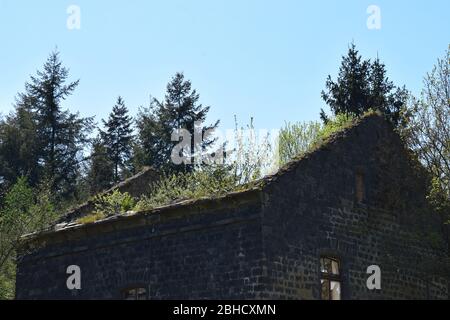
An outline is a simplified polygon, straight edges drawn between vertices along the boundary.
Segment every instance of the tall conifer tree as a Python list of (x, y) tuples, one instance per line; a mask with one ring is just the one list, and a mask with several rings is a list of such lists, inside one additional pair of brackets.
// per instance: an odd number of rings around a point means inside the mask
[(90, 164), (88, 174), (88, 179), (89, 191), (91, 195), (93, 195), (105, 190), (109, 189), (113, 185), (114, 181), (114, 165), (108, 155), (107, 148), (104, 143), (102, 139), (99, 137), (94, 140), (91, 154), (90, 159)]
[[(36, 168), (42, 168), (39, 179), (44, 178), (52, 182), (50, 187), (54, 193), (66, 199), (76, 195), (77, 183), (80, 171), (80, 164), (84, 157), (83, 153), (85, 144), (90, 141), (88, 136), (92, 129), (92, 118), (81, 118), (78, 113), (71, 113), (67, 110), (63, 110), (62, 104), (73, 92), (78, 85), (79, 81), (66, 84), (69, 74), (69, 70), (63, 66), (57, 51), (51, 53), (44, 65), (42, 71), (37, 71), (36, 76), (31, 76), (30, 81), (25, 84), (25, 92), (18, 95), (18, 102), (17, 117), (22, 115), (30, 118), (28, 127), (35, 127), (36, 136), (33, 145), (32, 159)], [(34, 172), (31, 177), (31, 182), (34, 178)], [(24, 172), (27, 176), (31, 173)]]
[[(334, 116), (341, 113), (360, 115), (370, 109), (379, 110), (396, 126), (400, 125), (400, 115), (406, 104), (408, 93), (405, 88), (396, 87), (388, 77), (385, 66), (378, 58), (373, 61), (363, 59), (353, 43), (349, 48), (347, 55), (343, 57), (336, 82), (329, 75), (326, 81), (326, 90), (322, 91), (322, 98), (329, 106)], [(322, 109), (321, 114), (322, 121), (327, 122), (328, 117)]]
[[(141, 156), (142, 161), (141, 165), (151, 166), (165, 170), (174, 172), (191, 171), (194, 169), (194, 153), (196, 147), (206, 150), (212, 146), (215, 141), (214, 138), (204, 136), (205, 131), (217, 128), (219, 121), (217, 121), (213, 124), (208, 126), (203, 126), (210, 108), (199, 103), (200, 96), (195, 89), (192, 89), (191, 81), (185, 79), (183, 73), (176, 73), (167, 86), (165, 98), (162, 102), (153, 98), (150, 108), (145, 108), (140, 111), (137, 122), (139, 141), (142, 149), (138, 152)], [(193, 137), (195, 130), (202, 131), (196, 133), (203, 136), (200, 146), (194, 146), (194, 139), (191, 140), (191, 154), (185, 155), (191, 159), (190, 164), (177, 165), (173, 163), (171, 157), (173, 148), (180, 141), (172, 141), (172, 132), (179, 129), (186, 129)], [(203, 124), (199, 128), (195, 128), (195, 123)]]
[(123, 99), (119, 96), (115, 105), (107, 121), (103, 120), (103, 124), (106, 130), (101, 132), (101, 136), (109, 158), (113, 164), (114, 176), (114, 182), (118, 182), (123, 178), (123, 173), (127, 171), (127, 167), (131, 159), (133, 146), (132, 147), (133, 138), (132, 117), (128, 115), (128, 110)]

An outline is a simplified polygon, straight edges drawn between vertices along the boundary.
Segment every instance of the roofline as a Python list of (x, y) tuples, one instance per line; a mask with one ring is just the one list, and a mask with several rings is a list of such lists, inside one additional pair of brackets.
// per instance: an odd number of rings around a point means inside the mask
[(85, 224), (73, 223), (60, 224), (43, 231), (22, 236), (21, 241), (22, 245), (52, 242), (50, 243), (79, 239), (87, 236), (148, 225), (152, 225), (156, 223), (187, 216), (210, 212), (212, 208), (217, 209), (235, 208), (238, 205), (255, 203), (254, 204), (262, 203), (262, 188), (253, 188), (242, 191), (229, 193), (223, 196), (187, 200), (177, 203), (137, 212), (130, 212), (126, 214), (120, 214), (112, 216), (90, 223)]
[[(156, 220), (151, 218), (158, 215), (169, 218), (177, 215), (177, 212), (183, 211), (181, 215), (204, 212), (212, 208), (216, 209), (229, 207), (234, 205), (233, 201), (243, 201), (244, 203), (262, 201), (262, 194), (267, 187), (278, 180), (282, 176), (296, 169), (298, 165), (309, 158), (314, 154), (326, 148), (330, 145), (345, 138), (350, 131), (372, 118), (382, 119), (380, 120), (387, 122), (381, 113), (377, 112), (372, 112), (357, 119), (347, 127), (334, 133), (313, 149), (295, 158), (286, 164), (275, 173), (267, 176), (253, 183), (251, 187), (242, 191), (232, 192), (219, 197), (206, 197), (198, 199), (191, 199), (143, 211), (111, 216), (91, 223), (81, 224), (74, 222), (61, 223), (45, 231), (22, 236), (22, 242), (28, 242), (41, 241), (46, 239), (55, 238), (61, 238), (68, 240), (65, 234), (82, 232), (86, 235), (97, 233), (94, 230), (101, 229), (109, 231), (115, 230), (119, 230), (142, 225), (151, 225)], [(124, 183), (122, 183), (104, 192), (108, 193)], [(154, 170), (151, 167), (147, 170)], [(128, 181), (136, 176), (126, 180)]]
[(94, 205), (94, 197), (107, 195), (112, 193), (116, 190), (120, 190), (120, 188), (126, 186), (143, 175), (149, 172), (153, 172), (157, 175), (159, 172), (150, 166), (144, 166), (141, 171), (130, 177), (105, 190), (98, 193), (94, 196), (90, 198), (86, 201), (80, 204), (70, 208), (60, 217), (59, 217), (55, 223), (62, 223), (70, 221), (70, 217), (87, 206)]
[(273, 183), (286, 174), (296, 169), (300, 163), (302, 163), (318, 152), (327, 148), (331, 145), (345, 138), (348, 134), (351, 131), (373, 118), (380, 120), (388, 124), (387, 120), (384, 117), (379, 111), (374, 111), (357, 118), (346, 127), (333, 133), (323, 141), (319, 144), (315, 146), (310, 150), (298, 155), (291, 160), (285, 164), (276, 172), (261, 179), (261, 183), (265, 186), (264, 187)]

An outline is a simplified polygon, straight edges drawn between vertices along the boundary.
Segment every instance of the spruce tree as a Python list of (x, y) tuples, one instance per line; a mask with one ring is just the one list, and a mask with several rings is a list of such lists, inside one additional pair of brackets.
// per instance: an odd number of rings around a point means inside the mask
[(103, 120), (103, 124), (106, 130), (101, 132), (101, 136), (109, 158), (113, 164), (114, 176), (114, 182), (119, 182), (124, 176), (132, 155), (132, 144), (133, 138), (132, 117), (128, 115), (128, 110), (123, 99), (119, 96), (115, 105), (107, 121)]
[(377, 57), (371, 64), (369, 81), (370, 89), (369, 101), (367, 103), (371, 108), (376, 109), (384, 113), (387, 119), (396, 126), (400, 126), (401, 114), (402, 110), (406, 107), (406, 103), (408, 95), (407, 89), (396, 87), (392, 81), (387, 76), (387, 72), (384, 64)]
[[(361, 115), (370, 109), (381, 111), (395, 126), (399, 126), (400, 116), (401, 112), (405, 105), (407, 97), (407, 92), (405, 88), (398, 88), (388, 79), (385, 65), (377, 58), (373, 62), (369, 59), (363, 59), (356, 48), (354, 43), (349, 48), (347, 55), (343, 57), (336, 82), (329, 75), (326, 81), (326, 90), (322, 91), (322, 98), (329, 106), (334, 116), (341, 113), (350, 114)], [(326, 113), (322, 109), (321, 118), (325, 123), (328, 119)]]
[(80, 168), (80, 163), (83, 159), (83, 149), (85, 144), (89, 142), (88, 136), (92, 129), (92, 118), (81, 118), (78, 113), (72, 113), (62, 108), (62, 102), (70, 96), (78, 85), (79, 81), (66, 84), (69, 74), (68, 69), (62, 66), (58, 52), (52, 52), (43, 67), (43, 71), (38, 71), (36, 76), (31, 76), (31, 81), (25, 84), (25, 93), (19, 94), (19, 101), (23, 102), (34, 114), (38, 139), (38, 147), (40, 151), (38, 164), (42, 164), (44, 178), (52, 181), (51, 188), (53, 192), (65, 198), (75, 196)]
[(166, 171), (177, 172), (192, 171), (194, 168), (194, 154), (196, 147), (200, 148), (204, 151), (211, 147), (216, 139), (209, 137), (204, 137), (204, 132), (217, 128), (219, 121), (211, 125), (198, 128), (196, 129), (202, 132), (196, 132), (203, 137), (199, 146), (194, 146), (194, 139), (191, 140), (191, 154), (185, 155), (190, 158), (190, 164), (185, 164), (177, 165), (173, 163), (171, 157), (173, 148), (180, 142), (171, 140), (174, 130), (183, 129), (187, 130), (193, 136), (195, 133), (195, 123), (203, 124), (211, 107), (199, 103), (200, 96), (195, 89), (192, 89), (191, 81), (185, 79), (183, 73), (176, 73), (167, 86), (165, 98), (161, 101), (153, 98), (150, 108), (144, 108), (140, 110), (137, 121), (138, 134), (141, 150), (137, 152), (140, 156), (142, 162), (140, 165), (152, 166)]

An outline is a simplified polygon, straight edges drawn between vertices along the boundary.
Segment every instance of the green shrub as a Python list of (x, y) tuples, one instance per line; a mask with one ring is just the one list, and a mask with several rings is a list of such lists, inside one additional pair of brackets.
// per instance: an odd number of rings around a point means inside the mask
[(351, 126), (352, 126), (357, 116), (353, 114), (338, 114), (324, 125), (319, 132), (316, 143), (321, 143), (331, 136), (333, 134)]
[(95, 209), (95, 213), (102, 214), (105, 216), (109, 216), (118, 214), (125, 213), (133, 209), (135, 205), (135, 200), (128, 192), (122, 193), (118, 190), (114, 190), (113, 192), (108, 194), (97, 196), (94, 200)]
[(197, 199), (205, 197), (215, 197), (224, 195), (232, 191), (240, 190), (245, 187), (239, 183), (239, 177), (233, 173), (233, 169), (226, 166), (208, 166), (193, 172), (187, 173), (164, 175), (153, 187), (148, 195), (141, 197), (135, 207), (135, 211), (147, 210), (177, 202), (190, 199)]
[(278, 147), (279, 165), (282, 166), (293, 159), (312, 150), (321, 144), (333, 134), (346, 128), (351, 126), (357, 117), (352, 114), (339, 114), (330, 120), (324, 125), (318, 122), (308, 122), (286, 123), (284, 127), (280, 130), (278, 142)]
[(42, 183), (37, 189), (32, 189), (29, 185), (26, 178), (20, 177), (17, 181), (6, 194), (0, 212), (0, 299), (14, 299), (16, 254), (20, 241), (21, 235), (38, 232), (47, 227), (56, 220), (57, 214), (54, 209), (51, 199), (51, 195), (47, 183)]
[(293, 158), (310, 150), (312, 145), (317, 142), (323, 126), (318, 122), (298, 122), (296, 123), (286, 123), (284, 127), (280, 130), (278, 144), (279, 165), (281, 166), (292, 160)]

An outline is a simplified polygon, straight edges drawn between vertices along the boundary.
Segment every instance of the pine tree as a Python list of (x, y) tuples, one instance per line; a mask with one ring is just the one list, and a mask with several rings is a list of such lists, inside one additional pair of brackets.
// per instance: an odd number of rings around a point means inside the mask
[[(398, 88), (388, 79), (385, 66), (378, 58), (373, 61), (362, 59), (354, 43), (349, 48), (347, 55), (343, 57), (336, 82), (329, 75), (326, 81), (326, 90), (322, 91), (322, 98), (329, 106), (334, 116), (341, 113), (348, 114), (361, 115), (370, 109), (378, 110), (382, 112), (395, 126), (399, 126), (400, 116), (401, 112), (405, 105), (407, 97), (407, 92), (405, 88)], [(321, 118), (325, 123), (328, 119), (326, 113), (322, 109)]]
[(42, 71), (38, 71), (36, 76), (31, 76), (31, 81), (25, 84), (25, 93), (19, 94), (19, 100), (26, 104), (34, 114), (36, 121), (36, 131), (38, 136), (39, 160), (43, 167), (43, 175), (52, 181), (52, 191), (65, 198), (74, 196), (76, 192), (76, 185), (79, 174), (80, 163), (83, 159), (83, 147), (89, 141), (88, 135), (92, 129), (92, 118), (81, 118), (78, 113), (74, 114), (62, 109), (61, 103), (72, 94), (80, 81), (72, 82), (66, 85), (66, 81), (69, 75), (69, 70), (62, 66), (58, 52), (52, 52), (45, 63)]
[[(215, 138), (205, 137), (203, 138), (200, 146), (195, 146), (192, 138), (191, 144), (191, 154), (185, 155), (191, 158), (190, 164), (175, 165), (171, 159), (172, 150), (179, 141), (172, 141), (172, 133), (178, 129), (186, 129), (193, 137), (196, 123), (204, 123), (210, 108), (199, 103), (200, 96), (192, 87), (191, 81), (185, 79), (183, 73), (176, 73), (167, 86), (165, 98), (162, 102), (153, 98), (150, 108), (144, 108), (140, 110), (137, 122), (139, 142), (142, 150), (136, 152), (142, 160), (141, 166), (151, 166), (172, 172), (191, 171), (194, 169), (194, 159), (196, 147), (206, 150), (214, 144)], [(197, 134), (202, 135), (208, 130), (212, 130), (218, 127), (219, 121), (214, 124), (207, 126), (202, 126)]]
[(102, 130), (101, 135), (103, 142), (106, 147), (107, 153), (113, 165), (114, 171), (114, 182), (119, 182), (124, 175), (127, 169), (127, 165), (131, 159), (132, 153), (133, 132), (132, 123), (132, 117), (128, 115), (128, 110), (125, 105), (124, 100), (119, 96), (115, 105), (107, 121), (103, 120), (103, 124), (105, 128), (104, 133)]
[(88, 177), (89, 193), (93, 195), (105, 190), (109, 189), (113, 185), (114, 181), (114, 165), (110, 159), (107, 152), (107, 148), (100, 137), (98, 137), (94, 140), (90, 159), (90, 163)]

